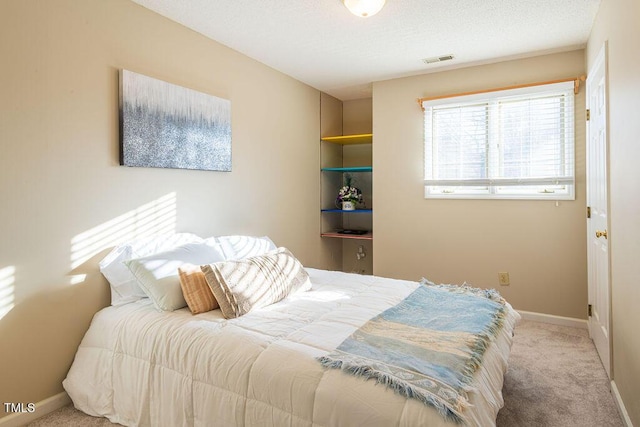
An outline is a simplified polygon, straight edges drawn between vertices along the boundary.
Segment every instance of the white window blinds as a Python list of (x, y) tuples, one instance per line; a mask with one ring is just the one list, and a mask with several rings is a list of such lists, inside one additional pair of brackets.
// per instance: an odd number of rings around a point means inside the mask
[(425, 197), (501, 198), (574, 199), (574, 82), (567, 82), (435, 100), (423, 102), (425, 131)]

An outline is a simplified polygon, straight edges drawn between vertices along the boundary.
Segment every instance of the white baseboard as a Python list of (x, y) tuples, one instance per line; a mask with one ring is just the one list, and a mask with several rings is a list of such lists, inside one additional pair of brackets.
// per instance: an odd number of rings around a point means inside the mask
[[(31, 422), (71, 403), (71, 399), (65, 391), (36, 403), (35, 404), (35, 411), (31, 413), (28, 412), (16, 413), (0, 418), (0, 427), (18, 427), (23, 426)], [(0, 410), (4, 412), (4, 408), (0, 406)]]
[(583, 329), (588, 329), (588, 325), (587, 320), (552, 315), (518, 310), (516, 311), (521, 315), (523, 319), (558, 325), (571, 327)]
[(613, 396), (614, 402), (615, 402), (623, 422), (626, 427), (633, 427), (630, 417), (627, 411), (623, 401), (616, 386), (615, 381), (611, 380), (611, 391)]

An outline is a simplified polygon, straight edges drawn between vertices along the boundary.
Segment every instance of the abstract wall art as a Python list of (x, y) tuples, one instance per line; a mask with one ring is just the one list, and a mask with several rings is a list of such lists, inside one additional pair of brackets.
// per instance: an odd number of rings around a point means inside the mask
[(124, 166), (190, 169), (217, 171), (231, 171), (231, 110), (230, 101), (149, 77), (126, 70), (120, 70), (120, 164)]

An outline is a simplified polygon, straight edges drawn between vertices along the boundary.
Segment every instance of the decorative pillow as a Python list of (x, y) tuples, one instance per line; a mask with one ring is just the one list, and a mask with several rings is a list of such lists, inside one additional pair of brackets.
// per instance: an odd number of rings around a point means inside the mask
[(169, 250), (188, 243), (204, 242), (204, 240), (195, 234), (187, 233), (177, 233), (171, 234), (155, 235), (126, 242), (115, 247), (100, 263), (100, 270), (110, 284), (111, 292), (111, 304), (115, 306), (124, 304), (148, 297), (138, 285), (135, 278), (124, 263), (130, 259), (142, 257)]
[(225, 260), (219, 249), (204, 243), (192, 243), (181, 246), (169, 251), (127, 261), (125, 263), (137, 280), (139, 285), (158, 309), (165, 311), (172, 311), (187, 306), (180, 284), (178, 269), (185, 264), (203, 264), (212, 263)]
[(178, 269), (180, 283), (183, 295), (190, 310), (194, 314), (210, 311), (219, 307), (219, 306), (207, 282), (204, 274), (199, 266), (191, 264), (185, 264)]
[(221, 246), (226, 259), (241, 259), (254, 256), (261, 255), (269, 251), (275, 250), (277, 248), (273, 241), (268, 236), (258, 237), (240, 235), (218, 236), (215, 239)]
[(220, 306), (224, 318), (233, 318), (241, 316), (254, 309), (260, 308), (277, 302), (298, 291), (305, 291), (311, 288), (309, 276), (299, 261), (285, 248), (279, 248), (264, 254), (239, 260), (230, 260), (213, 264), (201, 266), (209, 286)]

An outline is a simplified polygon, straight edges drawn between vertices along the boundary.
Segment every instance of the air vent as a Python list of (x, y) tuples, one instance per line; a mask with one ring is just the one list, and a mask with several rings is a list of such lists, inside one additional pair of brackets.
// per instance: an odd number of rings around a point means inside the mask
[(440, 56), (436, 57), (426, 58), (422, 60), (425, 64), (431, 64), (450, 60), (454, 59), (454, 55), (443, 55), (445, 56)]

